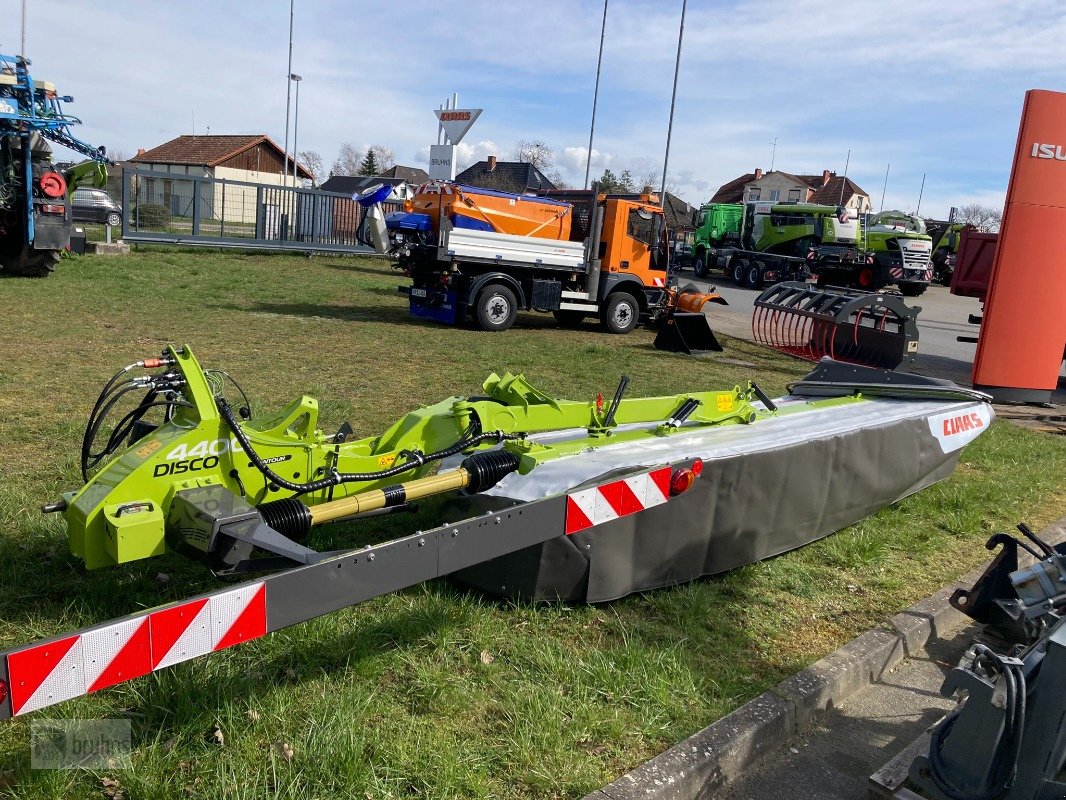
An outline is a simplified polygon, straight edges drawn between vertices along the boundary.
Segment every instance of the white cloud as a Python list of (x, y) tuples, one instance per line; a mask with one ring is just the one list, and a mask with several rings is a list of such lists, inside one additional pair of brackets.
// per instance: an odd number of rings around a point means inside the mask
[(590, 163), (590, 173), (599, 174), (613, 162), (614, 158), (610, 153), (605, 153), (593, 147), (591, 161), (589, 162), (588, 157), (589, 150), (587, 146), (568, 146), (563, 148), (561, 152), (556, 154), (557, 166), (571, 177), (583, 176), (586, 168), (586, 164)]
[[(1066, 69), (1066, 6), (1056, 0), (946, 0), (936, 4), (935, 24), (922, 24), (907, 4), (861, 4), (827, 14), (823, 0), (737, 0), (727, 3), (689, 3), (668, 179), (693, 204), (704, 200), (719, 184), (770, 162), (771, 141), (778, 138), (776, 168), (794, 172), (842, 171), (850, 147), (849, 175), (879, 200), (885, 164), (893, 164), (888, 195), (915, 202), (923, 173), (928, 177), (922, 208), (960, 204), (964, 198), (1001, 195), (1006, 185), (1023, 92), (1034, 85), (1057, 85)], [(465, 164), (493, 153), (505, 159), (518, 139), (540, 139), (555, 147), (559, 168), (573, 184), (583, 180), (589, 123), (602, 5), (559, 0), (467, 0), (442, 15), (432, 0), (360, 5), (360, 14), (342, 14), (327, 0), (300, 0), (296, 15), (292, 70), (301, 74), (299, 149), (318, 150), (329, 165), (342, 142), (380, 143), (424, 164), (437, 129), (432, 110), (458, 89), (461, 105), (485, 108), (458, 158)], [(91, 142), (132, 153), (193, 129), (224, 133), (267, 133), (284, 142), (288, 8), (281, 4), (187, 0), (182, 4), (142, 4), (133, 15), (117, 0), (89, 4), (39, 0), (30, 6), (28, 40), (35, 77), (50, 80), (79, 99), (71, 110), (86, 121), (79, 135)], [(636, 176), (662, 167), (680, 5), (652, 0), (619, 0), (609, 5), (592, 172), (629, 170)], [(104, 30), (122, 46), (98, 48), (91, 58), (59, 43), (82, 39), (85, 30)], [(18, 20), (18, 0), (0, 0), (0, 10)], [(509, 46), (517, 29), (537, 47)], [(367, 35), (367, 31), (395, 31), (398, 35)]]

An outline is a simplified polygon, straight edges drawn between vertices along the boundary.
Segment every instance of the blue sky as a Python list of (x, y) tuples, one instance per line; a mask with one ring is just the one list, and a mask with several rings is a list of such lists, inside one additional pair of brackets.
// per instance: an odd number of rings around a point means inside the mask
[[(891, 165), (884, 207), (915, 208), (923, 173), (927, 175), (921, 211), (937, 216), (968, 202), (1002, 205), (1026, 88), (1066, 89), (1066, 4), (1055, 0), (829, 3), (819, 0), (743, 2), (689, 0), (668, 181), (681, 196), (698, 205), (726, 180), (770, 164), (771, 140), (778, 139), (775, 167), (791, 172), (843, 171), (850, 147), (849, 173), (879, 204), (887, 164)], [(296, 0), (293, 70), (304, 77), (300, 95), (299, 148), (319, 151), (329, 166), (343, 141), (362, 149), (375, 142), (391, 147), (400, 163), (423, 165), (437, 129), (431, 110), (456, 91), (462, 106), (486, 109), (461, 146), (466, 161), (492, 154), (508, 159), (518, 139), (541, 139), (553, 148), (564, 178), (582, 183), (603, 0), (339, 2)], [(52, 80), (78, 101), (69, 109), (84, 119), (83, 138), (129, 155), (186, 132), (217, 133), (267, 133), (280, 143), (284, 140), (288, 0), (143, 2), (29, 0), (27, 47), (36, 77)], [(639, 175), (662, 167), (681, 1), (610, 0), (593, 165), (594, 176), (606, 167)], [(18, 0), (0, 0), (11, 24), (0, 45), (8, 53), (18, 50)]]

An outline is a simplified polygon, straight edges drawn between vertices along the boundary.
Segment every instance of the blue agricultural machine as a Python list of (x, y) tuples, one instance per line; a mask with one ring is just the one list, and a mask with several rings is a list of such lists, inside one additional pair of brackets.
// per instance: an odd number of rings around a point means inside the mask
[[(72, 97), (59, 95), (52, 83), (34, 80), (29, 72), (30, 61), (23, 57), (0, 54), (0, 267), (12, 274), (46, 277), (53, 271), (62, 251), (69, 247), (71, 230), (70, 196), (77, 186), (90, 185), (101, 189), (106, 184), (108, 160), (103, 147), (96, 148), (74, 137), (69, 129), (82, 121), (64, 112), (62, 104), (74, 102)], [(54, 167), (50, 142), (59, 144), (84, 156), (85, 160), (62, 172)]]

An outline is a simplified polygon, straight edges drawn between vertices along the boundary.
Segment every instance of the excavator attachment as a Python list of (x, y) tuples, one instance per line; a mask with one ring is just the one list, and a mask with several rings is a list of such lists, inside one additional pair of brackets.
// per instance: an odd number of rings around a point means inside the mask
[(691, 284), (679, 290), (667, 289), (667, 306), (663, 316), (662, 323), (654, 342), (655, 349), (694, 355), (698, 355), (708, 352), (721, 352), (723, 348), (714, 335), (703, 309), (706, 304), (712, 302), (726, 305), (727, 301), (715, 292), (702, 292)]
[(888, 292), (872, 292), (836, 287), (816, 287), (802, 282), (785, 282), (769, 287), (756, 299), (752, 327), (755, 341), (782, 352), (811, 360), (818, 360), (826, 356), (841, 361), (888, 369), (910, 370), (918, 349), (917, 317), (921, 307), (907, 307), (900, 295)]

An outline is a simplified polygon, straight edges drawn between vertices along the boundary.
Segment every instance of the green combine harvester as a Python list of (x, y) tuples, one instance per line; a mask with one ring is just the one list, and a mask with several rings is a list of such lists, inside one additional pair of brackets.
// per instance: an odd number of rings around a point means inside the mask
[(918, 216), (899, 211), (886, 211), (867, 218), (865, 229), (865, 242), (866, 252), (874, 257), (872, 262), (859, 268), (854, 274), (854, 285), (865, 290), (876, 291), (889, 284), (895, 284), (904, 296), (919, 296), (925, 292), (933, 276), (931, 257), (934, 242), (927, 232), (925, 222)]
[(933, 280), (946, 286), (950, 285), (963, 232), (968, 227), (974, 227), (967, 223), (927, 219), (925, 221), (927, 232), (932, 240), (932, 253), (931, 260), (934, 272)]

